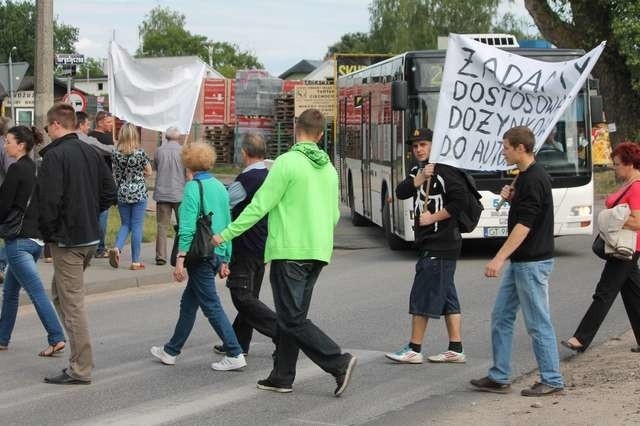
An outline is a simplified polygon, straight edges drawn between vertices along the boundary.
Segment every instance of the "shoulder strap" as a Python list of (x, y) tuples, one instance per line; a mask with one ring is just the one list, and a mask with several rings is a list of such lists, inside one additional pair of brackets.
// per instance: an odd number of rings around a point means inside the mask
[(203, 198), (203, 187), (201, 182), (199, 179), (195, 179), (197, 183), (199, 188), (200, 204), (200, 216), (204, 216), (205, 215), (204, 211)]
[(640, 180), (634, 180), (627, 186), (621, 194), (615, 201), (612, 206), (616, 206), (618, 203), (622, 198), (635, 183), (639, 181)]

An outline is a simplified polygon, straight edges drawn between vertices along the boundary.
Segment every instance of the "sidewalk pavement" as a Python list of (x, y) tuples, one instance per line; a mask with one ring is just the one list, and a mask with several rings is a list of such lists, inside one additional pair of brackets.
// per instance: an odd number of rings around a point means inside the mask
[[(85, 285), (87, 294), (94, 294), (151, 285), (165, 284), (173, 282), (173, 269), (168, 263), (163, 266), (155, 266), (155, 242), (142, 243), (141, 254), (141, 260), (145, 265), (145, 270), (134, 271), (129, 269), (131, 256), (130, 246), (124, 247), (121, 257), (120, 268), (116, 270), (109, 265), (108, 259), (92, 259), (91, 264), (85, 272)], [(334, 244), (335, 250), (350, 250), (376, 248), (385, 246), (384, 236), (380, 228), (373, 226), (355, 228), (350, 222), (348, 210), (343, 208), (341, 218), (335, 232)], [(40, 274), (48, 294), (50, 294), (51, 283), (53, 275), (53, 265), (40, 260), (37, 265)], [(30, 300), (25, 293), (21, 292), (20, 304), (31, 304)], [(150, 202), (147, 210), (155, 210), (155, 206)], [(172, 247), (172, 239), (168, 239), (167, 244), (168, 249)]]

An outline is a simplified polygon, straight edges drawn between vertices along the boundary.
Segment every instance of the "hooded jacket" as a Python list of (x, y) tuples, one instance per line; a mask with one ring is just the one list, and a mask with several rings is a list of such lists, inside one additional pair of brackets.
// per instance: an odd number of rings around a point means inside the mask
[(243, 211), (238, 218), (221, 233), (223, 240), (228, 241), (240, 235), (268, 214), (268, 234), (265, 250), (265, 263), (274, 260), (319, 260), (329, 263), (332, 254), (334, 229), (339, 219), (339, 209), (338, 176), (326, 153), (318, 148), (317, 143), (302, 141), (293, 146), (290, 151), (278, 157), (273, 164), (264, 183), (256, 193), (252, 201)]

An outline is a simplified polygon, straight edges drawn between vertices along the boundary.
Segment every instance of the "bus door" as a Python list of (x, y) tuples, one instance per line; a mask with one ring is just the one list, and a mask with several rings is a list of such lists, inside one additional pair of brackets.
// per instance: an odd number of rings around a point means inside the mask
[(345, 159), (347, 156), (347, 107), (348, 97), (345, 97), (339, 100), (338, 135), (338, 142), (336, 147), (336, 151), (335, 161), (339, 164), (336, 164), (339, 175), (339, 178), (341, 190), (341, 201), (347, 204), (349, 195), (348, 194), (347, 169), (347, 163)]
[(363, 215), (368, 218), (372, 218), (371, 205), (371, 151), (370, 128), (370, 119), (371, 97), (370, 93), (362, 96), (360, 109), (361, 111), (361, 132), (360, 130), (362, 153), (362, 163), (363, 209)]

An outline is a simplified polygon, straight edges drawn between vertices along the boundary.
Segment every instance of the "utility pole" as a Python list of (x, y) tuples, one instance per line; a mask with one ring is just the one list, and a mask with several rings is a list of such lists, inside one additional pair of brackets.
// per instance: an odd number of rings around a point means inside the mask
[(35, 76), (35, 126), (42, 129), (47, 123), (46, 118), (46, 114), (49, 108), (53, 105), (54, 97), (53, 91), (54, 85), (54, 72), (53, 68), (54, 62), (53, 39), (53, 0), (36, 0), (36, 41), (35, 62), (34, 72)]
[(13, 46), (10, 50), (8, 59), (9, 79), (9, 90), (11, 106), (11, 118), (13, 125), (17, 125), (16, 120), (15, 111), (14, 88), (13, 86), (14, 82), (12, 56), (13, 51), (17, 50), (17, 46)]

